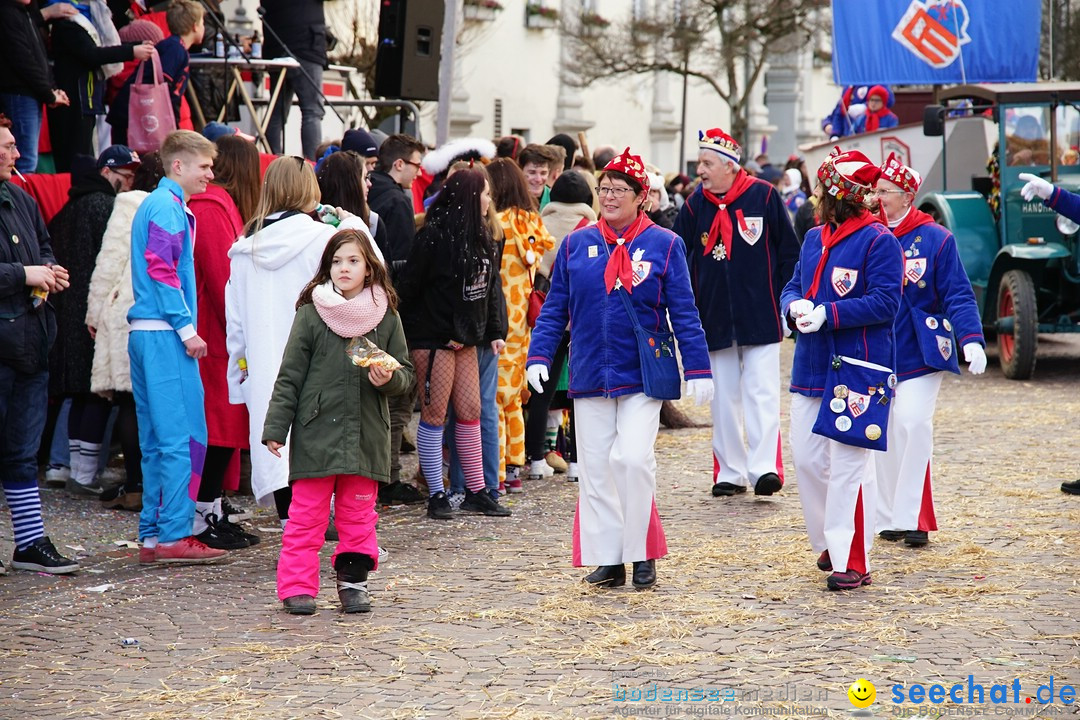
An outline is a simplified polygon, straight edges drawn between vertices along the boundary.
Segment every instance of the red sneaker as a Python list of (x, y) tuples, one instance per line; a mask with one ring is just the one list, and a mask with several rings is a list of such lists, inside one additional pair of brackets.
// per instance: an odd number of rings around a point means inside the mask
[(155, 563), (157, 558), (156, 555), (156, 548), (141, 547), (139, 553), (139, 564), (146, 565)]
[(185, 564), (203, 564), (213, 562), (225, 556), (228, 551), (211, 548), (191, 536), (187, 536), (172, 544), (166, 545), (159, 543), (156, 549), (156, 563)]
[(832, 572), (832, 565), (828, 550), (824, 550), (817, 560), (816, 564), (819, 569), (826, 572)]
[(523, 482), (518, 476), (513, 478), (508, 478), (505, 484), (506, 492), (512, 494), (524, 493)]

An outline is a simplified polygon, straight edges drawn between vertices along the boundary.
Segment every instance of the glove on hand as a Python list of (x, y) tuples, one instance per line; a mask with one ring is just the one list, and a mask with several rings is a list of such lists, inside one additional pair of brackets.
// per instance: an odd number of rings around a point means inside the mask
[(1049, 199), (1053, 193), (1054, 187), (1051, 183), (1040, 177), (1030, 173), (1020, 173), (1018, 177), (1021, 181), (1025, 181), (1026, 183), (1021, 190), (1021, 195), (1025, 201), (1030, 201), (1037, 196), (1044, 200)]
[(687, 382), (687, 394), (693, 397), (696, 405), (706, 405), (710, 403), (714, 395), (714, 387), (712, 379), (692, 379)]
[(543, 394), (544, 391), (543, 384), (549, 380), (548, 368), (541, 364), (533, 364), (526, 367), (526, 376), (528, 385), (538, 394)]
[(987, 364), (987, 359), (983, 347), (977, 342), (968, 343), (963, 346), (964, 356), (965, 362), (969, 362), (969, 372), (976, 375), (981, 374), (985, 371)]
[(809, 313), (801, 317), (796, 323), (798, 330), (804, 334), (816, 332), (824, 325), (826, 317), (825, 309), (823, 305), (818, 305)]

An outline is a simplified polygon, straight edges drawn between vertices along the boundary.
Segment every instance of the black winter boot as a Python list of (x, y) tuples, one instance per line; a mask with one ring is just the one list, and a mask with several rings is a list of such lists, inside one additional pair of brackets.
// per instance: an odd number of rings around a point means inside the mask
[(373, 559), (366, 555), (358, 553), (340, 553), (335, 560), (335, 569), (337, 573), (337, 584), (339, 597), (342, 607), (342, 611), (346, 613), (362, 613), (371, 611), (371, 606), (367, 583), (368, 573), (373, 569), (375, 564)]

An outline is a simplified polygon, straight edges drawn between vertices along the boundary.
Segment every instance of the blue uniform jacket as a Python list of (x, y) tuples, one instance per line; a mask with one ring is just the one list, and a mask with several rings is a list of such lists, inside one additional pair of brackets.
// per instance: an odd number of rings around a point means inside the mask
[(1043, 201), (1044, 205), (1063, 215), (1073, 221), (1080, 223), (1080, 196), (1056, 186), (1052, 195), (1047, 199)]
[[(718, 260), (712, 254), (705, 256), (703, 239), (707, 237), (718, 208), (705, 198), (699, 187), (684, 204), (672, 229), (684, 240), (692, 287), (710, 351), (722, 350), (737, 344), (741, 346), (778, 343), (783, 339), (782, 316), (779, 307), (780, 292), (792, 276), (799, 254), (799, 244), (781, 196), (769, 183), (756, 181), (728, 207), (733, 232), (731, 258)], [(742, 212), (745, 229), (740, 226), (736, 211)]]
[[(619, 290), (608, 294), (603, 280), (608, 258), (603, 237), (594, 224), (568, 234), (559, 249), (552, 271), (550, 290), (531, 337), (527, 365), (542, 364), (549, 367), (565, 328), (570, 324), (569, 397), (614, 397), (643, 391), (636, 337)], [(703, 332), (692, 295), (681, 240), (673, 233), (653, 224), (636, 237), (628, 247), (633, 262), (634, 286), (630, 297), (639, 322), (647, 330), (660, 331), (670, 318), (687, 380), (712, 378)]]
[[(893, 324), (901, 301), (903, 258), (899, 243), (883, 224), (874, 223), (848, 236), (831, 249), (813, 302), (826, 308), (826, 324), (817, 332), (797, 336), (790, 391), (815, 398), (822, 395), (831, 358), (828, 338), (831, 333), (838, 354), (894, 368)], [(792, 302), (806, 296), (822, 253), (821, 227), (808, 230), (794, 275), (782, 292), (781, 303), (784, 313)]]
[(916, 307), (928, 314), (943, 314), (951, 321), (959, 349), (970, 342), (977, 342), (985, 346), (980, 317), (970, 282), (960, 260), (954, 236), (944, 227), (933, 222), (919, 226), (897, 238), (904, 253), (904, 277), (903, 296), (894, 327), (896, 346), (896, 362), (895, 371), (899, 380), (907, 380), (937, 371), (925, 365), (918, 343), (910, 306)]
[(134, 303), (128, 313), (128, 321), (139, 319), (163, 320), (176, 330), (182, 342), (195, 335), (197, 305), (193, 255), (195, 220), (185, 204), (181, 187), (169, 178), (163, 178), (156, 189), (143, 200), (133, 220), (131, 244), (131, 269)]

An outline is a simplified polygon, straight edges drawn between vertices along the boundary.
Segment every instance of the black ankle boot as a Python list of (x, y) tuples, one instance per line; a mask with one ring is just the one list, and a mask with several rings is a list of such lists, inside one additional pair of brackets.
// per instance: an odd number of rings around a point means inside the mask
[(370, 612), (371, 606), (367, 584), (368, 572), (374, 568), (374, 560), (369, 556), (358, 553), (340, 553), (335, 560), (335, 569), (337, 573), (337, 581), (338, 593), (343, 613), (357, 613)]
[(633, 563), (633, 576), (632, 580), (634, 588), (640, 590), (646, 589), (653, 586), (656, 582), (655, 560), (647, 560), (645, 561), (638, 561)]
[(584, 578), (585, 582), (596, 587), (619, 587), (624, 585), (626, 577), (625, 567), (622, 563), (621, 565), (601, 566)]

